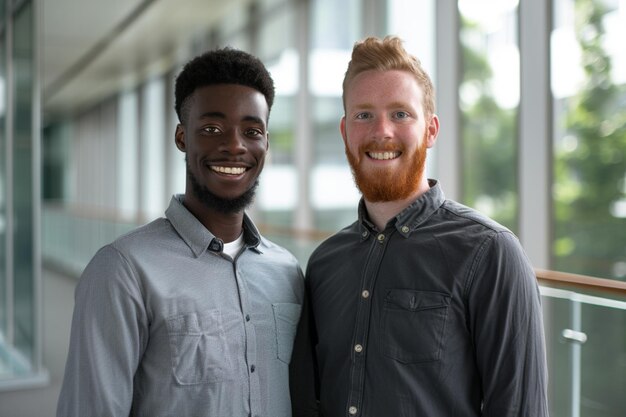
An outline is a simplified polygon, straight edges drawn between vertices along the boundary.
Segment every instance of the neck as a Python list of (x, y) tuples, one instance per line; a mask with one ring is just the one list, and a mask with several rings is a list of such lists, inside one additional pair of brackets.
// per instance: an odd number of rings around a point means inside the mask
[(364, 198), (365, 205), (370, 219), (379, 231), (383, 231), (390, 220), (415, 201), (420, 196), (430, 189), (427, 179), (422, 180), (420, 185), (414, 193), (412, 193), (406, 198), (398, 200), (377, 202), (371, 202)]
[(241, 235), (243, 228), (243, 224), (244, 210), (238, 212), (230, 213), (224, 213), (208, 207), (193, 197), (186, 194), (183, 204), (210, 232), (225, 243), (229, 243), (235, 240)]

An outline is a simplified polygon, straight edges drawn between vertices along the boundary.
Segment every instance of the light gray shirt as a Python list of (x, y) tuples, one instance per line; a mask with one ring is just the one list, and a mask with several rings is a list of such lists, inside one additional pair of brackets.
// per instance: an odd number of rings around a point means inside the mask
[(303, 286), (303, 274), (295, 258), (287, 251), (262, 237), (248, 217), (244, 217), (244, 246), (234, 260), (222, 252), (223, 245), (181, 204), (182, 196), (174, 196), (166, 213), (166, 218), (158, 219), (118, 239), (100, 250), (85, 269), (76, 289), (69, 353), (57, 411), (57, 416), (131, 416), (154, 417), (163, 416), (224, 417), (257, 416), (278, 417), (291, 415), (288, 381), (288, 370), (295, 331), (301, 309)]

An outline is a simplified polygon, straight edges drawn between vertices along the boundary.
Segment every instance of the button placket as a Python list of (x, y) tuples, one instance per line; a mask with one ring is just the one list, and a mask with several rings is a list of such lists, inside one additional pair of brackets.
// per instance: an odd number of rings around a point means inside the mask
[(363, 272), (360, 295), (361, 299), (359, 303), (354, 331), (352, 341), (353, 344), (351, 356), (353, 359), (351, 369), (349, 393), (347, 401), (348, 409), (346, 410), (350, 416), (357, 416), (360, 412), (359, 408), (362, 404), (364, 384), (365, 362), (367, 354), (365, 344), (368, 338), (372, 305), (368, 299), (373, 296), (372, 292), (375, 285), (379, 265), (385, 252), (387, 236), (384, 232), (375, 232), (372, 236), (369, 255)]

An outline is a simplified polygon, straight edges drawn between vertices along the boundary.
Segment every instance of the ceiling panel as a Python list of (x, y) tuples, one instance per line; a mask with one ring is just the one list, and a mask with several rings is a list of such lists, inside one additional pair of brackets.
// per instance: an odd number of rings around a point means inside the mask
[(186, 48), (193, 38), (205, 35), (211, 26), (219, 22), (231, 8), (245, 6), (246, 0), (223, 1), (215, 0), (47, 0), (42, 2), (41, 59), (44, 112), (44, 121), (85, 108), (110, 95), (124, 86), (131, 85), (188, 57), (189, 53)]

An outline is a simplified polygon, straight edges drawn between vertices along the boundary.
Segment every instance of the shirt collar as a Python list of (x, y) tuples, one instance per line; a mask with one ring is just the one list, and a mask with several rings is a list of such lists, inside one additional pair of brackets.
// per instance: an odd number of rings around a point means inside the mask
[[(419, 197), (412, 203), (389, 221), (387, 228), (392, 223), (399, 233), (405, 237), (407, 237), (435, 212), (445, 201), (445, 196), (438, 182), (433, 179), (429, 179), (430, 189)], [(361, 236), (365, 240), (375, 229), (374, 224), (369, 220), (363, 198), (359, 203), (358, 212)]]
[[(190, 248), (196, 257), (203, 253), (216, 238), (183, 204), (184, 194), (173, 195), (167, 209), (165, 215), (179, 235)], [(243, 225), (244, 243), (248, 248), (256, 248), (260, 243), (260, 234), (250, 218), (244, 213)]]

